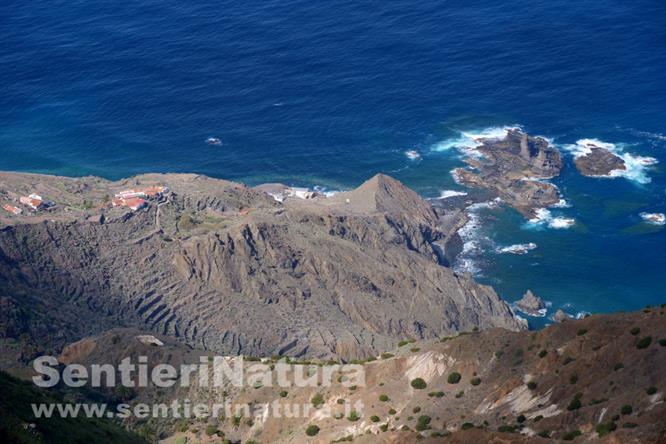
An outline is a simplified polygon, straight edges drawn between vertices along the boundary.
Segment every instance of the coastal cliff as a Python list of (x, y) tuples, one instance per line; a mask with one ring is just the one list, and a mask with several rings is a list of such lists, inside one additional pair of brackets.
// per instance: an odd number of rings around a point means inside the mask
[[(6, 200), (32, 192), (54, 201), (50, 210), (0, 215), (0, 278), (5, 282), (0, 298), (3, 308), (1, 322), (4, 338), (23, 338), (40, 351), (54, 350), (69, 342), (117, 326), (134, 327), (175, 337), (186, 344), (219, 353), (353, 359), (366, 357), (395, 346), (401, 338), (426, 339), (462, 331), (500, 327), (519, 331), (527, 326), (492, 289), (442, 266), (435, 243), (446, 239), (439, 216), (426, 201), (394, 179), (379, 174), (356, 189), (327, 198), (275, 200), (272, 196), (236, 183), (194, 175), (144, 175), (113, 183), (97, 178), (74, 178), (5, 173), (0, 174), (0, 197)], [(124, 190), (161, 186), (170, 190), (149, 200), (143, 208), (133, 211), (126, 206), (111, 206), (111, 197)]]

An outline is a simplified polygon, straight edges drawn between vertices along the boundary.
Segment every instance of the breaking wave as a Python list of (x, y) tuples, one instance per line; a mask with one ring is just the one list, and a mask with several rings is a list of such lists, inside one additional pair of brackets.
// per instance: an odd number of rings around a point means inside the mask
[(491, 140), (504, 138), (509, 130), (521, 128), (518, 126), (502, 126), (500, 127), (492, 127), (486, 128), (480, 131), (459, 131), (457, 136), (442, 141), (437, 143), (431, 147), (431, 151), (442, 152), (455, 150), (467, 157), (477, 158), (482, 156), (476, 148), (482, 145), (484, 140)]
[(518, 244), (502, 247), (498, 247), (496, 250), (497, 253), (502, 254), (514, 254), (521, 255), (526, 254), (533, 249), (537, 248), (537, 244), (531, 242), (524, 244)]
[(477, 203), (469, 206), (467, 209), (468, 222), (457, 232), (463, 241), (463, 248), (457, 257), (453, 269), (458, 272), (466, 272), (474, 275), (479, 276), (481, 272), (479, 261), (483, 260), (483, 256), (486, 251), (494, 251), (496, 248), (494, 241), (482, 231), (483, 226), (479, 212), (485, 209), (496, 208), (502, 201), (498, 198), (488, 202)]
[(432, 200), (445, 199), (453, 197), (464, 196), (465, 196), (469, 193), (463, 191), (449, 190), (443, 190), (440, 192), (440, 196), (435, 198), (431, 198)]
[(575, 219), (571, 218), (561, 217), (560, 216), (556, 217), (552, 215), (551, 211), (545, 208), (536, 209), (536, 214), (534, 218), (528, 220), (526, 224), (527, 228), (541, 227), (546, 226), (555, 229), (565, 229), (569, 228), (575, 224)]

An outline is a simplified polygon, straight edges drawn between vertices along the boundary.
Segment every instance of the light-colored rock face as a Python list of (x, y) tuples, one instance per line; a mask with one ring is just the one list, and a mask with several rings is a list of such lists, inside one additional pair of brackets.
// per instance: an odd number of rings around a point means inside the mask
[[(426, 202), (394, 179), (378, 175), (357, 189), (331, 198), (288, 199), (281, 205), (270, 196), (238, 184), (190, 175), (147, 175), (117, 183), (41, 177), (43, 190), (74, 189), (64, 194), (50, 220), (41, 223), (27, 217), (0, 231), (0, 275), (8, 284), (8, 295), (15, 306), (33, 305), (53, 318), (50, 324), (25, 325), (3, 312), (10, 329), (30, 329), (53, 345), (122, 324), (177, 337), (190, 344), (228, 354), (276, 355), (358, 358), (376, 354), (393, 346), (402, 338), (430, 338), (456, 331), (495, 327), (521, 329), (526, 327), (490, 287), (482, 286), (439, 265), (432, 242), (442, 238), (435, 212)], [(171, 191), (164, 199), (150, 201), (148, 208), (134, 212), (122, 209), (74, 210), (67, 203), (146, 183), (167, 185)], [(90, 221), (90, 214), (104, 213), (103, 223)], [(3, 176), (4, 187), (12, 181)], [(77, 324), (80, 318), (92, 321)]]
[(531, 290), (527, 290), (527, 291), (520, 300), (516, 302), (516, 307), (522, 311), (528, 314), (535, 315), (539, 315), (541, 310), (545, 309), (546, 305), (544, 301), (540, 298), (535, 295)]

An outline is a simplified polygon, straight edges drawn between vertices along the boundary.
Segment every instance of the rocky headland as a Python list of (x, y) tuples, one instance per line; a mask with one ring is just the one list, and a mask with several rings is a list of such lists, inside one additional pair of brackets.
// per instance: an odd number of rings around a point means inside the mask
[[(174, 337), (187, 345), (226, 354), (275, 355), (345, 359), (363, 358), (391, 348), (404, 338), (423, 340), (462, 331), (500, 327), (519, 331), (527, 326), (492, 289), (448, 268), (442, 249), (452, 235), (461, 213), (438, 212), (411, 190), (389, 176), (377, 175), (356, 189), (330, 197), (288, 198), (281, 203), (265, 192), (236, 183), (195, 175), (143, 175), (116, 182), (93, 177), (71, 178), (26, 174), (0, 173), (0, 201), (20, 207), (19, 196), (35, 194), (52, 203), (49, 208), (32, 211), (26, 206), (20, 215), (0, 210), (0, 279), (4, 283), (0, 295), (3, 348), (10, 350), (9, 338), (19, 338), (27, 344), (19, 358), (24, 360), (34, 353), (57, 349), (66, 343), (117, 326), (132, 327)], [(165, 191), (139, 199), (133, 196), (162, 187)]]

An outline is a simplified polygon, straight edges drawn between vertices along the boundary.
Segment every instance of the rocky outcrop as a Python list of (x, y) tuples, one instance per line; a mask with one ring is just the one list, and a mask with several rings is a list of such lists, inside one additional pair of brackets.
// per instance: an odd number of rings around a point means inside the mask
[(627, 170), (623, 159), (604, 148), (598, 147), (594, 145), (588, 145), (589, 150), (586, 154), (576, 157), (575, 164), (580, 173), (584, 175), (593, 177), (598, 176), (608, 176), (612, 171), (619, 170)]
[(562, 161), (559, 151), (542, 138), (530, 136), (519, 130), (512, 129), (507, 131), (506, 137), (502, 139), (483, 139), (477, 150), (481, 154), (480, 158), (467, 159), (467, 162), (473, 170), (458, 168), (453, 173), (456, 180), (465, 185), (489, 190), (501, 198), (508, 204), (529, 218), (534, 217), (536, 209), (550, 206), (558, 203), (561, 197), (558, 189), (552, 184), (540, 180), (559, 176), (562, 166)]
[(567, 313), (560, 309), (558, 309), (553, 316), (553, 320), (556, 322), (561, 323), (569, 320), (573, 318), (569, 315)]
[(515, 306), (521, 311), (531, 316), (543, 316), (545, 313), (546, 305), (544, 301), (533, 293), (531, 290), (527, 290), (527, 291), (520, 300), (516, 302)]
[[(380, 174), (352, 191), (329, 198), (289, 199), (280, 204), (267, 194), (234, 183), (191, 175), (145, 175), (117, 183), (88, 179), (71, 179), (29, 175), (30, 181), (48, 191), (60, 189), (55, 210), (42, 220), (39, 215), (14, 218), (0, 232), (0, 277), (6, 284), (2, 289), (13, 314), (2, 313), (12, 325), (5, 330), (38, 338), (44, 350), (117, 326), (134, 327), (178, 338), (187, 344), (227, 354), (310, 356), (351, 359), (368, 356), (393, 346), (403, 338), (425, 339), (460, 331), (500, 327), (516, 330), (526, 327), (490, 287), (482, 286), (440, 264), (434, 243), (447, 237), (439, 228), (439, 217), (427, 202), (394, 179)], [(126, 209), (96, 207), (97, 199), (126, 187), (155, 183), (168, 184), (171, 194), (134, 213)], [(70, 202), (92, 199), (92, 208), (74, 207)], [(14, 186), (21, 189), (23, 175), (15, 175)], [(1, 176), (3, 186), (12, 186), (11, 176)], [(103, 222), (89, 216), (103, 214)]]

